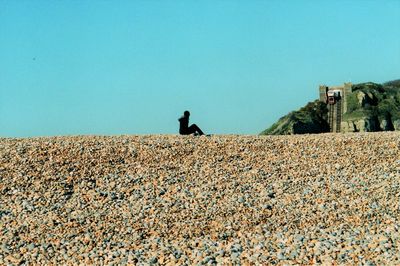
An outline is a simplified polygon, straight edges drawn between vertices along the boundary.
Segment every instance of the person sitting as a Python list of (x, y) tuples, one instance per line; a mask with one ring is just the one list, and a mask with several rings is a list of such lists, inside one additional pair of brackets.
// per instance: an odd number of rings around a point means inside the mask
[(179, 133), (182, 135), (188, 135), (192, 134), (199, 135), (204, 135), (204, 134), (200, 128), (195, 124), (190, 125), (192, 126), (188, 126), (189, 124), (189, 119), (190, 113), (189, 111), (185, 111), (183, 116), (177, 120), (181, 123), (180, 124)]

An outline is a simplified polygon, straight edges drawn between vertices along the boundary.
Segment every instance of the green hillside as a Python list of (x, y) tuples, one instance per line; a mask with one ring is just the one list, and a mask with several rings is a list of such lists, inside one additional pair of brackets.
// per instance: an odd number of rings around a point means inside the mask
[(327, 122), (327, 108), (325, 104), (317, 100), (315, 102), (310, 102), (299, 110), (290, 113), (281, 118), (269, 128), (263, 131), (260, 135), (284, 135), (293, 134), (316, 133), (321, 133), (329, 131), (329, 126)]
[[(354, 84), (352, 87), (353, 92), (347, 96), (347, 111), (343, 116), (341, 126), (343, 132), (374, 131), (379, 131), (400, 130), (400, 79), (382, 84), (378, 84), (370, 82), (366, 83)], [(325, 103), (315, 100), (314, 102), (310, 102), (305, 106), (296, 111), (293, 111), (281, 118), (269, 128), (260, 133), (262, 135), (282, 135), (295, 134), (318, 133), (329, 132), (329, 126), (327, 120), (327, 107)]]

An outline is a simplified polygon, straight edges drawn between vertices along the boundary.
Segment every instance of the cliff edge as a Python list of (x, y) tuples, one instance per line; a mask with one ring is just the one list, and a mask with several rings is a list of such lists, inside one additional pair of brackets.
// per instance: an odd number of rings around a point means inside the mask
[[(366, 132), (389, 131), (400, 130), (400, 80), (396, 80), (380, 84), (371, 82), (356, 84), (352, 85), (352, 92), (347, 96), (347, 111), (343, 115), (340, 127), (342, 132)], [(328, 115), (328, 109), (326, 103), (316, 100), (298, 110), (291, 112), (280, 119), (270, 127), (259, 134), (264, 135), (282, 135), (295, 134), (318, 133), (329, 132)]]

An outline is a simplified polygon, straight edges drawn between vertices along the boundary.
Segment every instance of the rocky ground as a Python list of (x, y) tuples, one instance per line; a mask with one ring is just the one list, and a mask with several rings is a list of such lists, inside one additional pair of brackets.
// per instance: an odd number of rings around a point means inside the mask
[(90, 136), (14, 139), (0, 138), (0, 265), (63, 264), (131, 264), (135, 265), (160, 264), (232, 264), (255, 265), (344, 264), (367, 265), (400, 264), (400, 132), (383, 133), (299, 135), (295, 136), (216, 136), (207, 137), (175, 136)]

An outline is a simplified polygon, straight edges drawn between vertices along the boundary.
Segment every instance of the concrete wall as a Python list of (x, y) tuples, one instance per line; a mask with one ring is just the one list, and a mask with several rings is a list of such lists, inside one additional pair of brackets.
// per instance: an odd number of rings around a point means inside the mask
[(325, 85), (320, 85), (319, 88), (319, 100), (323, 102), (327, 101), (326, 100), (326, 90), (327, 86)]
[(326, 94), (325, 96), (326, 88), (328, 87), (329, 90), (340, 90), (341, 92), (342, 100), (342, 104), (343, 114), (347, 112), (347, 97), (352, 91), (352, 83), (350, 82), (346, 83), (342, 84), (344, 85), (338, 86), (333, 86), (327, 87), (329, 86), (324, 85), (320, 85), (319, 88), (319, 100), (323, 102), (327, 101), (326, 100)]
[[(347, 105), (347, 97), (351, 92), (352, 94), (352, 83), (348, 82), (340, 86), (332, 86), (320, 85), (319, 88), (319, 100), (323, 102), (326, 102), (326, 88), (328, 88), (328, 90), (340, 90), (341, 92), (341, 112), (340, 117), (342, 117), (347, 111), (348, 110)], [(336, 126), (342, 127), (340, 126), (342, 125), (335, 125), (334, 121), (334, 125), (329, 125), (333, 128), (335, 133)], [(336, 111), (335, 111), (334, 115), (335, 119), (333, 120), (335, 120), (337, 115), (338, 115)]]
[(346, 83), (344, 83), (343, 88), (343, 113), (344, 115), (347, 111), (347, 97), (352, 91), (352, 83), (350, 82)]

